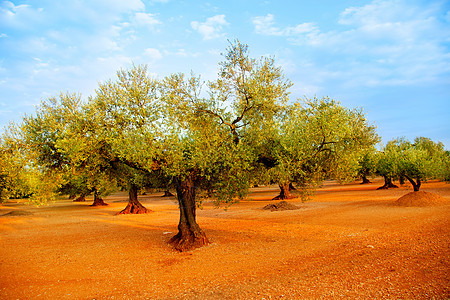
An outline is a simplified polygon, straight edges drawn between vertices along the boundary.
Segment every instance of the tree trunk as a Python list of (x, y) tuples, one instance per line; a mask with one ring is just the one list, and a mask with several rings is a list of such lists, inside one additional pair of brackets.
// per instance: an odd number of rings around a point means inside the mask
[(293, 183), (289, 183), (289, 191), (296, 190), (297, 190), (293, 185)]
[(86, 201), (85, 197), (87, 196), (84, 194), (80, 195), (79, 197), (72, 201), (75, 202), (82, 202)]
[(107, 206), (108, 204), (104, 202), (102, 198), (100, 197), (99, 196), (97, 190), (94, 190), (94, 200), (93, 204), (90, 205), (93, 206)]
[(170, 197), (175, 196), (168, 190), (167, 190), (163, 193), (165, 194), (161, 197)]
[(280, 190), (280, 194), (272, 199), (273, 200), (279, 200), (290, 199), (294, 198), (294, 197), (290, 195), (290, 187), (289, 189), (290, 183), (282, 183), (284, 184), (279, 184)]
[(142, 214), (151, 212), (152, 211), (148, 209), (143, 206), (138, 200), (138, 187), (134, 184), (129, 184), (128, 188), (129, 196), (129, 201), (125, 209), (124, 209), (116, 214), (116, 215), (123, 214)]
[(392, 183), (392, 181), (391, 177), (384, 176), (385, 184), (382, 186), (376, 189), (378, 190), (392, 188), (398, 188), (398, 186)]
[(360, 184), (370, 184), (371, 182), (366, 176), (364, 173), (362, 176), (362, 183)]
[(178, 178), (176, 181), (176, 189), (178, 202), (179, 204), (180, 216), (177, 235), (176, 235), (168, 242), (173, 245), (175, 249), (181, 252), (184, 251), (188, 251), (200, 247), (209, 243), (209, 242), (205, 234), (200, 228), (196, 221), (195, 184), (195, 179), (193, 174), (191, 174), (185, 178)]
[(420, 178), (418, 177), (417, 176), (416, 181), (415, 183), (414, 179), (406, 175), (405, 174), (405, 178), (409, 180), (408, 181), (412, 184), (414, 191), (414, 192), (419, 191), (421, 184)]

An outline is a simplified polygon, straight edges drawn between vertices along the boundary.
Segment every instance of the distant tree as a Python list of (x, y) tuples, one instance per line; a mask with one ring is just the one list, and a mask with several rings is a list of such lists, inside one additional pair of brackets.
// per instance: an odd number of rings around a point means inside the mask
[(439, 142), (435, 143), (431, 139), (423, 137), (417, 137), (412, 145), (406, 141), (402, 141), (404, 144), (404, 148), (402, 144), (398, 149), (401, 150), (399, 164), (399, 176), (404, 177), (412, 184), (414, 191), (419, 191), (422, 181), (426, 181), (428, 179), (444, 179), (445, 175), (445, 153), (443, 144)]
[(367, 184), (371, 183), (369, 179), (367, 178), (370, 176), (374, 176), (376, 173), (376, 151), (375, 147), (372, 147), (367, 150), (367, 152), (360, 158), (359, 162), (358, 175), (362, 180), (362, 184)]
[(444, 167), (443, 174), (444, 172), (444, 179), (446, 182), (450, 182), (450, 151), (446, 150), (443, 155)]
[(399, 153), (396, 149), (396, 145), (394, 141), (390, 141), (379, 151), (376, 153), (375, 157), (376, 169), (376, 173), (380, 175), (384, 178), (384, 182), (383, 186), (376, 188), (379, 190), (384, 189), (395, 188), (399, 187), (393, 183), (393, 180), (399, 179), (398, 174), (399, 174), (398, 165)]
[(398, 138), (388, 142), (383, 150), (379, 160), (380, 174), (387, 174), (392, 178), (406, 178), (412, 184), (414, 191), (419, 191), (422, 182), (428, 179), (444, 179), (446, 166), (448, 163), (442, 142), (435, 143), (428, 138), (418, 137), (412, 143), (403, 138)]

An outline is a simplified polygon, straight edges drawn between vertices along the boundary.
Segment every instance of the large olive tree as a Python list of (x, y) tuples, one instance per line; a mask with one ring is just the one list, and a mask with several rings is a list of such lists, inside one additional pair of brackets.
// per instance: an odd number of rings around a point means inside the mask
[(167, 77), (161, 84), (161, 96), (166, 116), (163, 121), (165, 132), (162, 142), (163, 156), (159, 161), (161, 165), (175, 180), (178, 200), (180, 209), (179, 232), (171, 241), (178, 250), (186, 250), (208, 243), (208, 239), (196, 222), (196, 193), (199, 188), (207, 189), (217, 202), (232, 202), (235, 197), (242, 197), (248, 188), (252, 169), (259, 156), (255, 146), (267, 137), (268, 128), (276, 126), (275, 117), (285, 104), (291, 83), (284, 78), (280, 68), (276, 66), (272, 58), (253, 59), (248, 56), (248, 47), (237, 41), (230, 45), (220, 65), (218, 79), (207, 83), (206, 91), (202, 91), (203, 84), (199, 77), (176, 74)]

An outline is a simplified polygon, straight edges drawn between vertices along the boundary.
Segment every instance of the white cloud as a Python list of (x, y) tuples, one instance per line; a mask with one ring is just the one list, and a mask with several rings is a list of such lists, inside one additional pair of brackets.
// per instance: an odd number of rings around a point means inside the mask
[(107, 10), (119, 12), (128, 11), (141, 11), (145, 9), (145, 4), (140, 0), (125, 0), (127, 1), (119, 0), (95, 0), (97, 1), (92, 1), (94, 5), (100, 6)]
[(155, 18), (155, 14), (139, 12), (135, 14), (135, 20), (137, 24), (138, 25), (143, 26), (147, 26), (152, 27), (162, 23), (157, 19)]
[(191, 23), (191, 27), (202, 35), (204, 40), (212, 39), (220, 37), (224, 35), (224, 34), (220, 32), (222, 31), (223, 27), (229, 25), (229, 24), (225, 19), (225, 15), (221, 14), (223, 15), (217, 15), (209, 18), (208, 17), (206, 21), (202, 23), (197, 21), (192, 21)]
[(252, 19), (253, 25), (254, 23), (256, 33), (264, 35), (283, 36), (289, 36), (294, 35), (305, 34), (315, 32), (318, 30), (314, 23), (304, 23), (294, 26), (288, 26), (284, 28), (279, 28), (274, 26), (275, 22), (275, 18), (272, 14), (268, 14), (265, 16), (259, 16)]
[(25, 29), (29, 27), (29, 25), (39, 20), (42, 16), (43, 8), (34, 8), (29, 5), (24, 4), (16, 5), (9, 1), (3, 1), (0, 5), (0, 26), (8, 28), (8, 27), (13, 28)]
[(163, 56), (159, 50), (155, 48), (146, 48), (144, 52), (145, 55), (150, 57), (153, 60), (158, 60), (163, 58)]
[(440, 75), (450, 71), (449, 57), (444, 43), (450, 41), (450, 31), (447, 24), (440, 23), (439, 19), (445, 18), (445, 13), (436, 5), (431, 5), (424, 7), (415, 6), (403, 0), (393, 1), (380, 1), (376, 0), (365, 6), (347, 8), (340, 16), (336, 31), (321, 32), (316, 25), (311, 23), (303, 23), (293, 26), (277, 27), (274, 16), (270, 14), (252, 19), (256, 33), (263, 35), (284, 37), (293, 44), (298, 45), (315, 52), (323, 61), (315, 60), (316, 68), (322, 68), (324, 77), (345, 79), (359, 85), (410, 85), (433, 80)]

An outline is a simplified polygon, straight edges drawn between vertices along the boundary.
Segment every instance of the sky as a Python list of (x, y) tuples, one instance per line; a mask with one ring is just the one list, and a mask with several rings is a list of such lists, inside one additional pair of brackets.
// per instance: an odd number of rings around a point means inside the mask
[(99, 82), (114, 79), (118, 70), (130, 68), (134, 64), (146, 64), (153, 77), (160, 78), (177, 72), (199, 74), (204, 81), (215, 79), (226, 48), (236, 39), (248, 45), (251, 57), (271, 56), (295, 85), (290, 89), (292, 102), (299, 98), (329, 97), (350, 108), (362, 108), (371, 124), (375, 124), (384, 144), (395, 137), (404, 137), (411, 140), (420, 135), (442, 143), (450, 151), (450, 1), (440, 0), (314, 0), (229, 0), (225, 1), (171, 0), (55, 0), (0, 1), (0, 127), (5, 128), (11, 121), (20, 122), (24, 115), (33, 113), (42, 100), (64, 93), (81, 93), (83, 98), (94, 95)]

